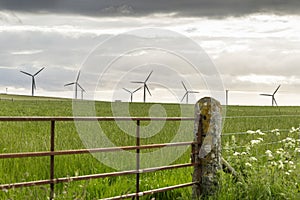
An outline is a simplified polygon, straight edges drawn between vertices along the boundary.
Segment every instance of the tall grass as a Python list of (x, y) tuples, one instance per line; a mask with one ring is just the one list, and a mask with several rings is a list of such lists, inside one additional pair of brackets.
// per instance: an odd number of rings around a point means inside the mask
[[(263, 107), (229, 106), (226, 110), (227, 116), (263, 116), (276, 115), (276, 117), (247, 117), (225, 118), (222, 141), (223, 145), (223, 156), (240, 174), (241, 180), (235, 180), (231, 175), (220, 172), (220, 190), (210, 199), (299, 199), (300, 190), (299, 147), (300, 140), (299, 132), (300, 116), (282, 117), (278, 115), (299, 115), (300, 107)], [(50, 147), (50, 122), (0, 122), (0, 153), (38, 151), (47, 151)], [(95, 199), (135, 192), (135, 176), (130, 174), (125, 176), (64, 183), (55, 185), (55, 199)], [(72, 102), (67, 100), (61, 101), (26, 99), (28, 100), (0, 101), (1, 108), (0, 116), (72, 116)], [(49, 178), (49, 157), (36, 158), (0, 159), (0, 183), (22, 182)], [(81, 155), (68, 155), (55, 157), (55, 177), (67, 177), (99, 173), (112, 172), (113, 169), (101, 163), (91, 153)], [(140, 184), (141, 190), (148, 190), (191, 181), (192, 168), (161, 171), (142, 174)], [(74, 122), (56, 122), (55, 150), (78, 149), (85, 148), (77, 132)], [(49, 185), (0, 191), (0, 199), (46, 199), (49, 195)], [(100, 122), (101, 127), (105, 130), (107, 137), (117, 145), (135, 145), (135, 137), (124, 133), (115, 122)], [(175, 135), (180, 122), (166, 122), (161, 130), (151, 137), (141, 138), (141, 144), (149, 144), (169, 142)], [(191, 199), (191, 188), (185, 188), (142, 197), (142, 199)], [(129, 103), (130, 116), (148, 116), (153, 104)], [(112, 116), (111, 105), (105, 102), (96, 102), (96, 110), (97, 116)], [(164, 111), (168, 117), (181, 116), (180, 105), (176, 104), (163, 104)], [(190, 149), (189, 149), (173, 163), (190, 163)], [(183, 115), (193, 117), (193, 105), (184, 105), (184, 111)], [(186, 129), (183, 134), (190, 134), (190, 140), (193, 136), (193, 122), (187, 122)], [(169, 155), (160, 155), (157, 162)], [(141, 126), (147, 126), (150, 122), (143, 122)], [(154, 150), (143, 150), (143, 154)], [(263, 140), (258, 143), (250, 142), (256, 140)], [(266, 132), (277, 128), (282, 130)], [(235, 134), (239, 132), (248, 132), (247, 134)], [(135, 126), (128, 129), (135, 130)], [(295, 127), (292, 131), (290, 127)], [(235, 133), (230, 135), (225, 133)]]

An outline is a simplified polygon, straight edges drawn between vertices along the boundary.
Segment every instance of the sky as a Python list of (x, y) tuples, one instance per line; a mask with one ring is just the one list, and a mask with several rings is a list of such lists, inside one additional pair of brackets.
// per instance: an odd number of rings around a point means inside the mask
[[(258, 95), (264, 93), (272, 94), (277, 87), (281, 85), (275, 97), (279, 105), (300, 105), (300, 68), (300, 2), (296, 0), (222, 0), (190, 0), (186, 1), (176, 0), (171, 1), (119, 0), (108, 1), (86, 0), (55, 0), (51, 1), (31, 0), (0, 0), (0, 93), (31, 95), (31, 78), (19, 71), (25, 71), (32, 74), (45, 67), (36, 77), (36, 95), (43, 96), (74, 97), (74, 86), (64, 87), (64, 85), (75, 81), (79, 70), (81, 70), (79, 82), (86, 91), (84, 98), (111, 101), (119, 100), (128, 101), (131, 95), (121, 88), (133, 90), (143, 86), (130, 81), (144, 81), (150, 72), (154, 70), (147, 83), (152, 96), (147, 95), (147, 102), (180, 102), (185, 92), (181, 80), (189, 90), (200, 92), (189, 96), (189, 104), (205, 96), (213, 96), (224, 103), (225, 90), (229, 90), (229, 105), (271, 105), (271, 98)], [(143, 96), (143, 89), (134, 93), (133, 100), (141, 103)], [(196, 65), (189, 63), (194, 59)], [(142, 48), (152, 46), (156, 48)]]

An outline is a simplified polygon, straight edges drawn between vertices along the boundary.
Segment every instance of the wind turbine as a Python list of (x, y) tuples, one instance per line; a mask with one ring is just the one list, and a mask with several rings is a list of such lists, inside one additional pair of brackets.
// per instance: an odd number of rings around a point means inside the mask
[(200, 93), (196, 91), (191, 91), (187, 90), (187, 89), (183, 81), (181, 81), (182, 84), (186, 92), (185, 93), (181, 101), (182, 102), (186, 96), (186, 102), (188, 105), (188, 95), (191, 93)]
[(39, 74), (45, 67), (42, 68), (34, 74), (30, 74), (30, 73), (24, 71), (20, 71), (21, 73), (25, 73), (24, 74), (32, 77), (32, 96), (34, 96), (34, 90), (36, 89), (35, 76)]
[(78, 87), (80, 87), (82, 91), (82, 97), (83, 95), (83, 91), (85, 91), (82, 86), (78, 83), (80, 75), (80, 71), (79, 71), (75, 82), (72, 82), (64, 85), (66, 88), (66, 86), (75, 85), (75, 99), (77, 99), (77, 93)]
[(82, 88), (82, 86), (78, 84), (79, 88), (80, 86), (81, 92), (81, 100), (83, 100), (83, 93), (87, 91), (84, 90), (84, 88)]
[(132, 81), (132, 83), (138, 83), (143, 84), (144, 92), (143, 100), (145, 104), (146, 101), (146, 89), (150, 95), (151, 96), (152, 96), (149, 89), (147, 85), (147, 81), (148, 81), (150, 77), (153, 72), (153, 69), (149, 74), (147, 78), (146, 77), (145, 81)]
[(137, 89), (133, 91), (127, 90), (129, 89), (123, 88), (123, 89), (129, 93), (130, 93), (130, 98), (132, 103), (133, 99), (133, 94), (142, 88), (143, 87), (141, 87), (137, 88)]
[(272, 105), (273, 107), (275, 102), (276, 106), (278, 106), (277, 101), (276, 103), (275, 97), (274, 97), (277, 92), (279, 89), (281, 85), (279, 85), (276, 90), (275, 90), (273, 94), (261, 94), (259, 95), (266, 96), (271, 96), (272, 98)]

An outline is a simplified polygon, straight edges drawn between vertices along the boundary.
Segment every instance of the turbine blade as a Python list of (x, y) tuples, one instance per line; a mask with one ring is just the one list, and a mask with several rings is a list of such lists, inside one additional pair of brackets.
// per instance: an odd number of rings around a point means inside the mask
[(147, 82), (153, 72), (153, 70), (152, 70), (144, 82)]
[(131, 93), (134, 93), (141, 89), (143, 87), (140, 87), (138, 88)]
[(276, 94), (279, 89), (281, 85), (279, 85), (273, 94), (274, 96), (275, 92)]
[(187, 94), (187, 92), (186, 92), (183, 97), (181, 101), (182, 102), (186, 96)]
[(187, 91), (190, 93), (198, 93), (200, 92), (194, 91)]
[(77, 84), (80, 88), (81, 90), (85, 92), (84, 88), (78, 83)]
[(125, 88), (122, 89), (130, 93), (132, 92)]
[(79, 70), (76, 80), (76, 82), (78, 82), (81, 70), (80, 72)]
[(131, 83), (137, 83), (144, 84), (144, 82), (140, 81), (131, 81)]
[(45, 67), (42, 68), (37, 72), (32, 76), (35, 76), (41, 72)]
[(273, 98), (274, 103), (275, 101), (276, 106), (278, 106), (278, 105), (274, 97)]
[(182, 84), (185, 90), (187, 91), (187, 89), (183, 81), (181, 81)]
[(259, 95), (266, 96), (272, 96), (274, 95), (268, 94), (261, 94)]
[(33, 75), (23, 71), (20, 71), (20, 72), (30, 76), (34, 76)]
[(75, 84), (75, 82), (70, 83), (66, 84), (63, 86), (67, 86)]
[(151, 97), (152, 95), (147, 85), (145, 83), (145, 87), (150, 95)]

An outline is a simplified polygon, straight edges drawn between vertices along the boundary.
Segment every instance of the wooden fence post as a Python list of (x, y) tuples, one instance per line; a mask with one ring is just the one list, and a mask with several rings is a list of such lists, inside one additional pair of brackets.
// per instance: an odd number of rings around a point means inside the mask
[(194, 184), (192, 190), (192, 199), (197, 199), (204, 198), (215, 193), (218, 188), (218, 178), (217, 171), (222, 169), (221, 160), (221, 140), (222, 122), (221, 107), (220, 103), (216, 100), (212, 98), (208, 97), (204, 97), (198, 101), (195, 105), (195, 113), (194, 136), (194, 141), (198, 143), (192, 146), (192, 151), (193, 153), (192, 158), (192, 162), (197, 163), (194, 168), (193, 177), (192, 176), (193, 181), (200, 183), (198, 184)]

